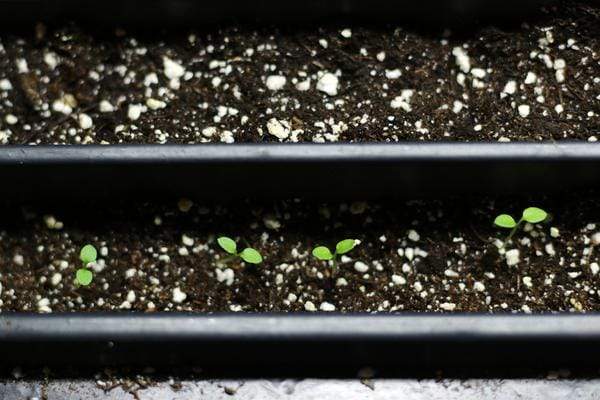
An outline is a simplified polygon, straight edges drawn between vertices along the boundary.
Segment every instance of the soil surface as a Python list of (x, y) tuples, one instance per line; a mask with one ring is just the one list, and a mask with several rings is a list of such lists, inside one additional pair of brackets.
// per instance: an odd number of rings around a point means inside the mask
[[(370, 312), (423, 311), (427, 312), (474, 311), (491, 312), (600, 311), (598, 290), (600, 249), (594, 247), (600, 242), (597, 193), (575, 193), (568, 197), (499, 199), (471, 198), (383, 203), (311, 203), (297, 200), (268, 203), (244, 202), (226, 205), (181, 202), (172, 204), (99, 204), (82, 207), (21, 208), (9, 205), (3, 207), (0, 219), (0, 310), (46, 312), (107, 310), (174, 311), (359, 311)], [(507, 232), (492, 226), (495, 215), (506, 212), (519, 216), (522, 209), (531, 205), (542, 207), (551, 214), (551, 221), (534, 226), (525, 225), (503, 249), (499, 248)], [(226, 254), (216, 243), (216, 236), (225, 234), (235, 238), (240, 248), (249, 245), (260, 251), (265, 259), (261, 265), (246, 265), (236, 260), (220, 266)], [(324, 262), (314, 259), (310, 253), (315, 245), (332, 245), (344, 238), (358, 239), (361, 244), (342, 258), (337, 274)], [(81, 266), (78, 256), (81, 246), (91, 242), (100, 253), (91, 286), (82, 288), (74, 284), (75, 271)]]
[(398, 26), (325, 25), (299, 28), (230, 26), (188, 33), (169, 32), (144, 35), (119, 29), (94, 32), (76, 25), (23, 27), (25, 34), (0, 33), (0, 144), (176, 143), (294, 141), (357, 141), (452, 140), (469, 141), (548, 140), (575, 139), (595, 141), (600, 131), (600, 7), (589, 1), (567, 0), (541, 11), (537, 18), (512, 27), (483, 27), (466, 35), (449, 32), (425, 33)]

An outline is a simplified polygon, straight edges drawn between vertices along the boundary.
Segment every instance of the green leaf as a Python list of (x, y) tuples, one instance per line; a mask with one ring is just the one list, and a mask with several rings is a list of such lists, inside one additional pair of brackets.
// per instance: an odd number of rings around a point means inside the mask
[(320, 260), (326, 261), (329, 260), (333, 259), (333, 255), (329, 249), (327, 247), (323, 246), (319, 246), (319, 247), (314, 248), (312, 252), (313, 256)]
[(86, 266), (88, 263), (95, 262), (97, 259), (97, 252), (94, 246), (87, 244), (81, 249), (80, 254), (80, 259)]
[(236, 244), (231, 238), (227, 237), (218, 237), (217, 241), (220, 247), (228, 253), (231, 254), (237, 254), (237, 246)]
[(499, 227), (506, 228), (514, 228), (517, 224), (513, 217), (507, 214), (503, 214), (498, 216), (497, 216), (495, 220), (494, 219), (494, 224)]
[(523, 213), (523, 219), (528, 222), (533, 224), (542, 222), (547, 219), (548, 215), (545, 211), (539, 208), (535, 207), (530, 207), (526, 209), (525, 209)]
[(90, 270), (82, 268), (76, 271), (76, 281), (78, 284), (83, 286), (87, 286), (92, 282), (93, 276), (92, 272)]
[(252, 248), (246, 248), (240, 253), (240, 257), (246, 262), (253, 264), (258, 264), (262, 262), (263, 261), (262, 257), (258, 251)]
[(336, 248), (336, 253), (339, 254), (344, 254), (350, 251), (354, 248), (356, 244), (355, 239), (346, 239), (337, 243)]

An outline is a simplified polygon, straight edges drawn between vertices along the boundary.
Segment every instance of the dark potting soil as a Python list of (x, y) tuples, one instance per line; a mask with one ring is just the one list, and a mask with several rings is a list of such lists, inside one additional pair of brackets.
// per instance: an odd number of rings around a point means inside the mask
[[(494, 200), (477, 198), (379, 203), (338, 203), (320, 204), (294, 200), (271, 203), (243, 202), (229, 205), (201, 204), (97, 204), (85, 208), (71, 206), (36, 208), (2, 207), (0, 222), (0, 310), (41, 312), (121, 310), (158, 311), (351, 311), (374, 312), (412, 311), (525, 312), (558, 311), (600, 311), (598, 290), (600, 249), (593, 249), (600, 241), (600, 204), (595, 193), (576, 193), (566, 197)], [(522, 209), (533, 204), (551, 212), (551, 221), (521, 229), (503, 251), (498, 246), (507, 233), (492, 226), (493, 217), (506, 211), (518, 217)], [(223, 234), (234, 237), (240, 248), (250, 244), (261, 252), (265, 262), (256, 266), (235, 261), (219, 265), (225, 254), (216, 244), (216, 237)], [(338, 272), (333, 276), (331, 267), (309, 254), (315, 245), (333, 246), (338, 239), (357, 238), (361, 243), (341, 260)], [(79, 287), (73, 283), (80, 247), (91, 242), (100, 252), (91, 286)]]
[(536, 18), (515, 27), (480, 27), (477, 31), (459, 35), (447, 31), (439, 34), (423, 33), (397, 26), (328, 25), (290, 28), (229, 26), (194, 32), (162, 32), (160, 25), (153, 36), (119, 29), (97, 32), (77, 25), (22, 27), (29, 34), (0, 33), (0, 144), (178, 143), (292, 141), (357, 141), (452, 140), (467, 141), (550, 140), (575, 139), (595, 141), (600, 129), (600, 7), (592, 1), (566, 0), (540, 11)]

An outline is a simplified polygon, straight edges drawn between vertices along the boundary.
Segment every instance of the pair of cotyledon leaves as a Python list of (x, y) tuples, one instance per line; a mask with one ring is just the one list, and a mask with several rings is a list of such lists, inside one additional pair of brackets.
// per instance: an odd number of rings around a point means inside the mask
[(521, 219), (517, 222), (511, 215), (505, 214), (500, 215), (495, 219), (494, 224), (500, 227), (510, 229), (514, 228), (523, 221), (528, 222), (533, 224), (542, 222), (547, 219), (548, 215), (546, 211), (536, 207), (529, 207), (524, 210)]
[(261, 254), (256, 250), (252, 248), (246, 248), (239, 253), (237, 251), (237, 245), (234, 240), (228, 237), (218, 237), (217, 241), (220, 247), (228, 253), (232, 255), (238, 256), (246, 262), (253, 264), (260, 264), (263, 260)]
[(93, 278), (93, 274), (87, 267), (88, 264), (97, 261), (97, 252), (94, 246), (88, 244), (83, 247), (80, 252), (80, 259), (82, 262), (84, 267), (77, 270), (76, 275), (76, 281), (81, 285), (86, 286), (90, 284)]
[(341, 255), (346, 253), (352, 250), (356, 245), (356, 239), (346, 239), (337, 243), (334, 254), (330, 249), (324, 246), (319, 246), (313, 249), (312, 253), (317, 259), (325, 261), (332, 260), (334, 259), (336, 255)]

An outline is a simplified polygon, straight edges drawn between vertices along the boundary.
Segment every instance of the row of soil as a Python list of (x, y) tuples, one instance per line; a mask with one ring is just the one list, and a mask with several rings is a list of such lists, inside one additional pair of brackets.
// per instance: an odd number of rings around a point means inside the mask
[(596, 1), (565, 0), (542, 9), (533, 18), (512, 26), (484, 26), (467, 33), (456, 34), (449, 30), (423, 32), (403, 26), (342, 23), (292, 27), (231, 25), (187, 31), (164, 31), (158, 26), (151, 35), (126, 29), (88, 28), (76, 25), (50, 26), (23, 26), (20, 34), (13, 30), (0, 32), (0, 144), (103, 144), (128, 143), (282, 142), (377, 141), (527, 141), (571, 139), (596, 141), (600, 125), (600, 9)]
[[(596, 193), (577, 193), (566, 196), (494, 199), (478, 198), (384, 202), (319, 203), (297, 200), (271, 202), (242, 201), (226, 204), (179, 201), (161, 204), (136, 203), (21, 207), (10, 204), (3, 206), (0, 221), (0, 310), (5, 311), (26, 311), (43, 312), (112, 310), (117, 311), (341, 311), (381, 312), (412, 311), (434, 312), (469, 311), (492, 312), (599, 311), (600, 301), (597, 290), (600, 252), (593, 249), (600, 240), (598, 218), (600, 207)], [(508, 232), (492, 226), (495, 215), (506, 212), (516, 216), (530, 204), (548, 210), (551, 219), (541, 224), (522, 226), (505, 249), (498, 248)], [(240, 246), (252, 246), (261, 253), (265, 261), (255, 266), (236, 260), (221, 265), (226, 254), (215, 242), (220, 234), (234, 238)], [(334, 246), (337, 241), (348, 238), (359, 240), (361, 244), (341, 258), (337, 272), (310, 254), (316, 245)], [(89, 242), (100, 251), (91, 286), (83, 287), (74, 284), (75, 271), (80, 268), (79, 249)]]

